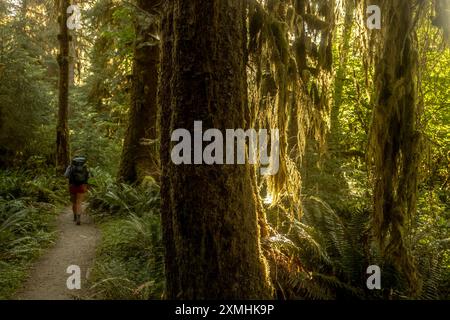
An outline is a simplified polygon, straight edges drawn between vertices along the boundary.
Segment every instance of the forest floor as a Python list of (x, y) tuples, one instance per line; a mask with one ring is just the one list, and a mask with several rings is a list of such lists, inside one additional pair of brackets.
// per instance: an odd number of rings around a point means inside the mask
[[(92, 218), (87, 215), (82, 215), (81, 225), (77, 226), (73, 221), (73, 215), (71, 207), (66, 207), (59, 215), (57, 219), (57, 229), (58, 237), (55, 244), (34, 264), (30, 272), (30, 275), (22, 288), (17, 291), (16, 299), (23, 300), (56, 300), (89, 299), (90, 297), (88, 283), (90, 272), (93, 266), (96, 247), (100, 239), (100, 232), (93, 223)], [(67, 273), (67, 268), (72, 265), (76, 265), (80, 267), (81, 273), (81, 289), (68, 290), (66, 282), (73, 273)]]

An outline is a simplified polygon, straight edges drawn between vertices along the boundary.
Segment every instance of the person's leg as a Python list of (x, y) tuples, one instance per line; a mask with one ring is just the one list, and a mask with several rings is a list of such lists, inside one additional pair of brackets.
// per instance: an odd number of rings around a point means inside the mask
[(83, 207), (82, 207), (85, 196), (85, 193), (79, 193), (78, 196), (78, 209), (79, 214), (83, 214)]
[(74, 221), (76, 221), (76, 215), (77, 211), (76, 204), (76, 194), (74, 193), (70, 193), (70, 199), (72, 204), (72, 208), (74, 217)]
[(81, 222), (81, 215), (83, 210), (82, 205), (84, 198), (84, 193), (77, 193), (76, 205), (77, 207), (77, 224), (79, 225)]

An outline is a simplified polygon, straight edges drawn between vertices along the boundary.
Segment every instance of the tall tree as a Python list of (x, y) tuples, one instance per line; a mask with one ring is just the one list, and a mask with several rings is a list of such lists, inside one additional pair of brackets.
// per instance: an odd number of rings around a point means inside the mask
[(217, 128), (223, 132), (227, 128), (245, 128), (249, 125), (245, 120), (247, 116), (246, 41), (246, 10), (243, 0), (223, 1), (178, 0), (166, 2), (162, 27), (162, 60), (160, 98), (162, 111), (161, 120), (161, 153), (162, 171), (161, 186), (163, 235), (165, 246), (166, 297), (170, 299), (250, 299), (271, 297), (272, 291), (260, 246), (260, 235), (254, 181), (255, 177), (249, 165), (175, 165), (171, 160), (171, 132), (178, 128), (186, 128), (192, 135), (194, 120), (202, 120), (204, 129)]
[(373, 112), (373, 118), (371, 128), (371, 156), (373, 160), (374, 182), (374, 209), (373, 222), (374, 232), (386, 261), (392, 264), (405, 275), (413, 292), (418, 289), (417, 277), (406, 239), (408, 231), (408, 220), (414, 214), (416, 207), (417, 185), (417, 177), (419, 162), (419, 154), (420, 136), (417, 126), (419, 112), (418, 107), (417, 93), (418, 57), (414, 33), (415, 28), (414, 9), (413, 3), (409, 0), (385, 0), (382, 7), (385, 17), (382, 32), (382, 46), (375, 73), (376, 81), (376, 105)]
[(124, 141), (121, 161), (119, 173), (119, 180), (130, 183), (140, 182), (144, 177), (149, 175), (157, 178), (159, 169), (159, 156), (156, 149), (157, 135), (157, 98), (159, 57), (160, 55), (159, 42), (157, 36), (157, 24), (155, 12), (155, 8), (161, 2), (158, 0), (138, 0), (137, 4), (140, 10), (137, 15), (135, 26), (136, 32), (136, 38), (134, 46), (133, 75), (132, 81), (131, 104), (129, 111), (129, 121)]
[(334, 84), (334, 100), (331, 108), (330, 119), (330, 132), (328, 136), (328, 143), (331, 150), (333, 152), (339, 149), (339, 145), (341, 137), (341, 133), (339, 119), (340, 108), (341, 108), (344, 85), (346, 79), (348, 59), (350, 48), (350, 42), (352, 33), (354, 12), (355, 7), (354, 0), (346, 0), (344, 9), (345, 13), (344, 24), (342, 34), (342, 45), (339, 49), (339, 64), (336, 73)]
[(59, 100), (56, 145), (56, 166), (58, 171), (63, 171), (69, 162), (69, 143), (68, 120), (68, 108), (69, 78), (69, 44), (70, 38), (69, 31), (67, 27), (67, 9), (69, 6), (69, 0), (59, 0), (59, 10), (60, 14), (58, 19), (60, 27), (60, 31), (58, 38), (60, 45), (60, 51), (58, 56), (59, 72)]

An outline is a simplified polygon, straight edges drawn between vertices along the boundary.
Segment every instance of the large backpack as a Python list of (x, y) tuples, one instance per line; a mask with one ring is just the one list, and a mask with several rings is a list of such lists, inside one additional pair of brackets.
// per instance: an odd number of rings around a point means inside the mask
[(85, 184), (88, 182), (89, 174), (86, 164), (86, 158), (82, 157), (75, 157), (72, 161), (72, 166), (70, 172), (69, 180), (70, 184), (79, 185)]

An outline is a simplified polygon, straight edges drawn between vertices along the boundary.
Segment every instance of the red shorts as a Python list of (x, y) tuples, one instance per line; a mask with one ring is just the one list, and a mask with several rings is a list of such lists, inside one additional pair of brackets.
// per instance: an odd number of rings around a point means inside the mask
[(69, 190), (71, 194), (83, 193), (87, 192), (87, 184), (78, 185), (74, 185), (72, 183), (69, 187)]

